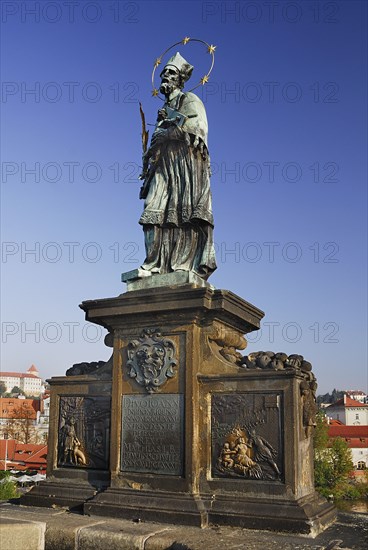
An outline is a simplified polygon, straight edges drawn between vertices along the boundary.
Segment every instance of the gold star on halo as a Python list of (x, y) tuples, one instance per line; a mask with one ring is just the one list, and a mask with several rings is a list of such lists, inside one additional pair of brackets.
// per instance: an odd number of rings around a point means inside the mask
[(161, 58), (157, 58), (155, 61), (154, 66), (154, 68), (157, 68), (161, 63)]
[(215, 51), (217, 46), (211, 45), (209, 47), (208, 45), (207, 51), (208, 53), (213, 54)]
[(208, 82), (209, 78), (209, 77), (210, 76), (206, 75), (202, 77), (200, 81), (201, 84), (203, 85)]
[(185, 45), (190, 41), (190, 37), (186, 37), (182, 40), (182, 44)]
[(155, 88), (152, 90), (152, 96), (154, 97), (158, 96), (159, 92), (159, 90)]

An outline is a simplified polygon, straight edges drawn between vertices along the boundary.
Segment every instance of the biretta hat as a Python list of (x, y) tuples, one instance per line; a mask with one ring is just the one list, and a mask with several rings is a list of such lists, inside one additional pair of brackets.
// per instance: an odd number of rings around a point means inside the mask
[(191, 76), (194, 67), (187, 62), (180, 54), (178, 51), (174, 56), (169, 59), (164, 68), (168, 66), (174, 66), (179, 72), (183, 80), (183, 82), (186, 82)]

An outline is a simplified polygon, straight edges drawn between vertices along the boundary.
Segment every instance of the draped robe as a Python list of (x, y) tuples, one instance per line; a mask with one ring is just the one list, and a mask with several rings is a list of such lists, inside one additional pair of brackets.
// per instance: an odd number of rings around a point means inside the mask
[(193, 271), (206, 280), (216, 268), (216, 264), (213, 240), (213, 226), (212, 203), (210, 187), (210, 163), (207, 145), (207, 120), (203, 103), (195, 94), (182, 92), (176, 89), (169, 97), (164, 105), (173, 108), (188, 117), (181, 127), (171, 122), (158, 124), (152, 139), (161, 128), (170, 129), (169, 135), (155, 148), (149, 150), (150, 158), (150, 167), (145, 184), (148, 188), (142, 215), (139, 222), (143, 227), (145, 238), (146, 257), (142, 268), (155, 273), (166, 273), (176, 271)]

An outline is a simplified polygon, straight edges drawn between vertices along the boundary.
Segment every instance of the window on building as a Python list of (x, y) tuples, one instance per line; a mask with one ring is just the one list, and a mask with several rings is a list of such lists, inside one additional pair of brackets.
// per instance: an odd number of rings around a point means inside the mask
[(359, 414), (358, 412), (355, 416), (356, 420), (359, 420)]
[(360, 470), (365, 470), (366, 468), (366, 463), (363, 461), (358, 461), (357, 465), (357, 469)]

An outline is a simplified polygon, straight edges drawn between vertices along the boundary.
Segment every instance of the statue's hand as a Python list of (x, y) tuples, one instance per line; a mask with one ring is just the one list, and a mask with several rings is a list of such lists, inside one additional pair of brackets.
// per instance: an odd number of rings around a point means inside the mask
[(157, 123), (158, 122), (165, 120), (167, 117), (167, 113), (165, 108), (163, 108), (158, 111), (157, 119)]
[(160, 144), (168, 139), (168, 129), (159, 128), (157, 129), (156, 129), (152, 137), (150, 147), (152, 149), (156, 148)]
[(156, 129), (152, 137), (150, 149), (154, 149), (161, 144), (166, 141), (173, 140), (178, 140), (182, 139), (183, 131), (175, 125), (172, 125), (167, 128), (160, 128)]

